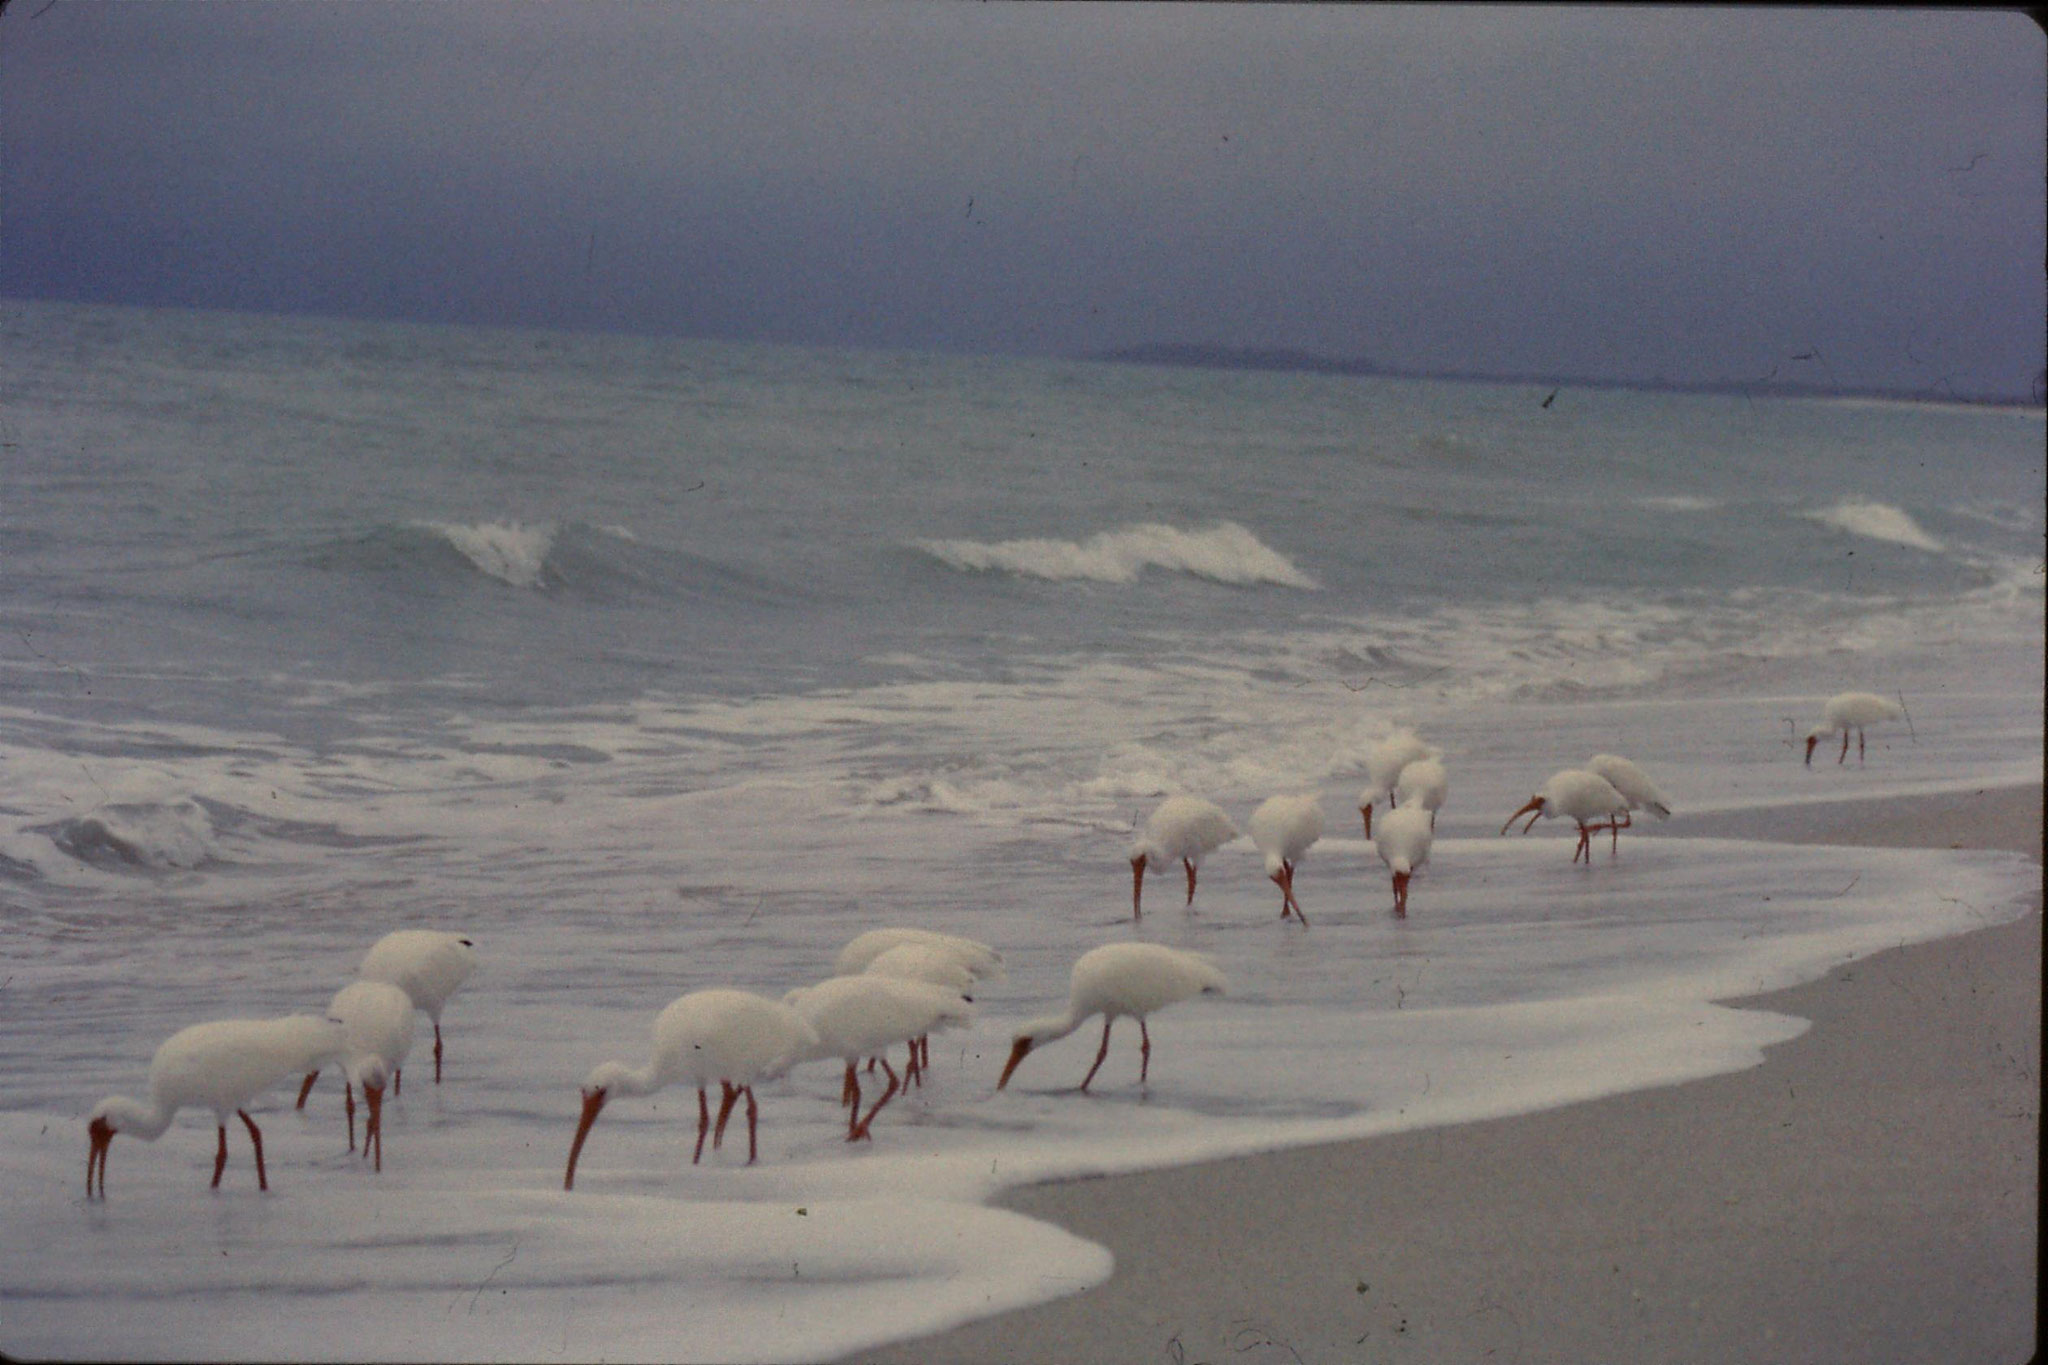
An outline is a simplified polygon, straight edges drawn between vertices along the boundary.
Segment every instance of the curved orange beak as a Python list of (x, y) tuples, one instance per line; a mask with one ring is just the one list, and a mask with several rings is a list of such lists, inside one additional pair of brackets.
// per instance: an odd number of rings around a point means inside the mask
[(588, 1133), (606, 1101), (606, 1092), (601, 1086), (582, 1091), (583, 1101), (582, 1112), (572, 1145), (565, 1173), (564, 1191), (573, 1189), (573, 1176), (580, 1152)]
[(1028, 1037), (1019, 1037), (1014, 1042), (1012, 1051), (1002, 1072), (997, 1087), (999, 1091), (1003, 1089), (1022, 1060), (1032, 1050), (1033, 1040)]
[(1535, 795), (1530, 801), (1510, 816), (1500, 832), (1503, 836), (1518, 818), (1525, 814), (1530, 814), (1530, 819), (1521, 832), (1526, 834), (1540, 816), (1545, 805), (1545, 798)]

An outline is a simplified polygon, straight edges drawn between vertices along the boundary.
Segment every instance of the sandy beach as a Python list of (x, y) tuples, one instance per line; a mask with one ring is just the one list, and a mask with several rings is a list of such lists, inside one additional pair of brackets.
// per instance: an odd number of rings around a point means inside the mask
[[(2008, 925), (1870, 956), (1809, 985), (1736, 1003), (1811, 1019), (1811, 1029), (1744, 1072), (1507, 1119), (1125, 1176), (1018, 1189), (1002, 1203), (1110, 1248), (1116, 1272), (1094, 1289), (857, 1357), (864, 1361), (1248, 1362), (1515, 1361), (2024, 1362), (2036, 1351), (2042, 922), (2037, 895), (2033, 912)], [(1660, 837), (1735, 836), (1798, 842), (2015, 850), (2039, 858), (2042, 790), (2018, 788), (1884, 802), (1845, 802), (1676, 819)]]

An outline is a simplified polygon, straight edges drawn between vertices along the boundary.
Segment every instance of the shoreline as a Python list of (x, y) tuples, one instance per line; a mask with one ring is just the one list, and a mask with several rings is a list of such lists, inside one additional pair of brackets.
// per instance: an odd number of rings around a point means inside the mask
[[(1117, 1260), (1111, 1279), (1090, 1290), (848, 1357), (865, 1362), (1556, 1360), (2027, 1361), (2035, 1352), (2043, 919), (2038, 899), (2013, 923), (1873, 954), (1799, 987), (1722, 1003), (1795, 1015), (1813, 1026), (1748, 1070), (1511, 1117), (1118, 1176), (1021, 1187), (995, 1202), (1108, 1247)], [(2029, 785), (1926, 797), (1865, 799), (1685, 817), (1645, 838), (1701, 836), (1807, 843), (2010, 850), (2040, 859), (2042, 788)]]

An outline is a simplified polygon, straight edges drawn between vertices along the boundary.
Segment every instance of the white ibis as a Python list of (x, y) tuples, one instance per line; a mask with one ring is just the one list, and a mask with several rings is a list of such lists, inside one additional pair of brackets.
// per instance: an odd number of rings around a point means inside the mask
[(753, 1084), (780, 1076), (815, 1047), (818, 1036), (805, 1020), (783, 1003), (740, 990), (718, 988), (687, 993), (670, 1003), (653, 1021), (651, 1062), (637, 1069), (615, 1060), (592, 1069), (582, 1086), (582, 1110), (565, 1171), (564, 1190), (573, 1189), (574, 1172), (584, 1141), (603, 1107), (614, 1095), (648, 1095), (677, 1082), (696, 1086), (699, 1102), (699, 1123), (692, 1164), (698, 1164), (711, 1123), (706, 1089), (714, 1080), (722, 1084), (722, 1104), (713, 1149), (720, 1145), (725, 1122), (738, 1098), (745, 1095), (749, 1135), (748, 1165), (756, 1160), (758, 1111)]
[(1141, 1032), (1141, 1085), (1148, 1080), (1150, 1048), (1147, 1015), (1200, 994), (1221, 994), (1227, 985), (1223, 973), (1204, 956), (1151, 943), (1119, 943), (1098, 947), (1081, 955), (1072, 969), (1069, 1003), (1065, 1013), (1029, 1021), (1015, 1033), (1012, 1050), (996, 1087), (1002, 1090), (1025, 1056), (1041, 1044), (1057, 1040), (1075, 1032), (1086, 1019), (1098, 1013), (1104, 1016), (1102, 1041), (1097, 1056), (1079, 1088), (1084, 1094), (1106, 1058), (1112, 1025), (1117, 1017), (1128, 1015), (1138, 1018)]
[(1133, 919), (1141, 917), (1141, 890), (1146, 870), (1163, 871), (1175, 861), (1180, 861), (1186, 871), (1187, 905), (1191, 905), (1196, 889), (1198, 865), (1203, 856), (1237, 836), (1238, 832), (1222, 809), (1206, 799), (1183, 795), (1166, 798), (1149, 818), (1142, 833), (1131, 847), (1129, 858), (1133, 873)]
[(428, 1014), (434, 1029), (435, 1084), (441, 1081), (443, 1051), (440, 1024), (443, 1007), (472, 972), (476, 962), (473, 939), (449, 932), (428, 930), (399, 930), (386, 935), (369, 949), (356, 973), (360, 979), (390, 983), (405, 991), (418, 1009)]
[[(926, 954), (893, 958), (894, 966), (883, 974), (908, 977), (951, 986), (958, 975), (940, 968), (936, 954), (951, 958), (967, 970), (972, 980), (1002, 981), (1005, 976), (1001, 955), (987, 944), (961, 936), (912, 927), (887, 927), (860, 933), (842, 949), (835, 963), (835, 975), (855, 975), (867, 972), (876, 960), (908, 945), (928, 950)], [(908, 1078), (922, 1085), (922, 1074), (929, 1064), (928, 1036), (913, 1041)], [(867, 1070), (872, 1073), (876, 1060), (870, 1057)], [(968, 995), (968, 987), (960, 986), (961, 994)]]
[(1324, 816), (1315, 795), (1283, 795), (1270, 798), (1258, 807), (1249, 821), (1249, 834), (1262, 853), (1267, 874), (1283, 891), (1283, 920), (1291, 912), (1299, 917), (1305, 927), (1306, 918), (1294, 894), (1293, 877), (1295, 868), (1308, 849), (1321, 837)]
[(1618, 822), (1611, 822), (1611, 849), (1618, 846), (1618, 830), (1632, 825), (1632, 812), (1638, 809), (1647, 809), (1660, 820), (1669, 819), (1671, 812), (1668, 803), (1660, 791), (1635, 763), (1623, 757), (1604, 753), (1593, 756), (1587, 763), (1587, 769), (1606, 779), (1626, 801), (1627, 810)]
[[(344, 1038), (345, 1099), (350, 1151), (355, 1151), (354, 1089), (361, 1088), (368, 1111), (361, 1154), (368, 1160), (375, 1151), (374, 1168), (381, 1172), (381, 1108), (384, 1089), (408, 1055), (414, 1039), (415, 1002), (403, 989), (385, 982), (357, 980), (341, 988), (331, 1000), (326, 1018), (342, 1027)], [(301, 1103), (309, 1087), (301, 1088)]]
[[(815, 1031), (818, 1040), (804, 1059), (840, 1058), (846, 1063), (841, 1102), (850, 1108), (847, 1141), (871, 1138), (872, 1119), (902, 1085), (885, 1055), (888, 1046), (904, 1043), (941, 1027), (964, 1025), (972, 1020), (973, 1006), (959, 991), (917, 980), (862, 974), (835, 977), (788, 993), (785, 999)], [(863, 1119), (857, 1066), (861, 1058), (879, 1056), (889, 1084)]]
[(1566, 769), (1552, 774), (1526, 804), (1509, 817), (1501, 832), (1505, 834), (1514, 821), (1526, 813), (1534, 812), (1521, 832), (1526, 834), (1538, 818), (1562, 814), (1572, 817), (1579, 826), (1579, 839), (1573, 858), (1575, 864), (1582, 853), (1591, 863), (1590, 838), (1594, 829), (1610, 827), (1605, 825), (1588, 825), (1589, 820), (1604, 816), (1611, 822), (1626, 815), (1627, 801), (1607, 780), (1596, 773), (1581, 769)]
[(1906, 713), (1901, 703), (1867, 692), (1846, 692), (1835, 696), (1826, 703), (1821, 721), (1810, 729), (1805, 740), (1805, 764), (1810, 767), (1814, 749), (1822, 736), (1840, 732), (1843, 738), (1837, 764), (1845, 763), (1851, 729), (1855, 732), (1860, 763), (1865, 759), (1864, 727), (1885, 721), (1903, 718)]
[(1412, 761), (1402, 768), (1395, 790), (1396, 809), (1405, 808), (1412, 804), (1428, 812), (1431, 830), (1435, 825), (1435, 817), (1447, 798), (1449, 781), (1446, 768), (1439, 758), (1433, 756)]
[(906, 943), (917, 943), (938, 947), (956, 957), (979, 979), (998, 981), (1005, 979), (1001, 955), (988, 945), (965, 937), (912, 927), (885, 927), (864, 932), (853, 939), (841, 950), (835, 962), (834, 975), (860, 975), (879, 954)]
[(1436, 751), (1408, 729), (1394, 729), (1369, 749), (1366, 758), (1368, 782), (1357, 801), (1363, 818), (1365, 838), (1371, 838), (1372, 810), (1377, 801), (1395, 802), (1395, 793), (1402, 772), (1409, 763), (1436, 756)]
[(1382, 818), (1380, 831), (1375, 837), (1376, 852), (1391, 873), (1395, 916), (1405, 918), (1409, 883), (1414, 872), (1428, 862), (1433, 838), (1432, 822), (1433, 812), (1419, 805), (1404, 805), (1391, 810)]
[[(976, 975), (958, 955), (939, 943), (906, 941), (881, 953), (866, 965), (865, 974), (917, 981), (948, 988), (971, 1001)], [(910, 1056), (905, 1081), (922, 1085), (923, 1073), (929, 1069), (928, 1034), (910, 1039)], [(871, 1058), (868, 1065), (871, 1071), (875, 1060)]]
[(218, 1142), (211, 1188), (219, 1186), (227, 1155), (226, 1124), (229, 1113), (238, 1115), (247, 1128), (254, 1150), (260, 1190), (268, 1190), (260, 1132), (245, 1107), (254, 1097), (277, 1082), (341, 1054), (344, 1044), (341, 1027), (323, 1018), (305, 1015), (263, 1020), (237, 1019), (201, 1023), (178, 1031), (157, 1048), (149, 1068), (147, 1104), (121, 1095), (102, 1100), (89, 1115), (88, 1199), (92, 1196), (94, 1169), (98, 1170), (100, 1196), (105, 1197), (106, 1163), (112, 1137), (126, 1132), (151, 1142), (165, 1133), (179, 1108), (196, 1105), (214, 1111)]

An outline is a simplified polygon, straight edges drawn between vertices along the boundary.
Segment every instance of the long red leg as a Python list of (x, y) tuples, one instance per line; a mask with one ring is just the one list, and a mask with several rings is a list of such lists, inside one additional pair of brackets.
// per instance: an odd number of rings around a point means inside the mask
[(1080, 1089), (1084, 1093), (1107, 1056), (1113, 1018), (1106, 1015), (1101, 1045), (1094, 1063), (1081, 1085)]
[(348, 1123), (349, 1151), (353, 1153), (356, 1149), (355, 1138), (355, 1102), (353, 1096), (352, 1082), (345, 1081), (345, 1105)]
[(392, 1081), (394, 1095), (400, 1094), (402, 1088), (402, 1068), (394, 1067)]
[(381, 1173), (381, 1142), (382, 1088), (365, 1085), (365, 1101), (368, 1112), (364, 1133), (363, 1155), (370, 1158), (374, 1147), (373, 1169)]
[(1149, 1039), (1149, 1033), (1145, 1018), (1141, 1015), (1139, 1019), (1141, 1034), (1141, 1086), (1145, 1083), (1148, 1077), (1151, 1046)]
[(1293, 879), (1294, 869), (1292, 864), (1282, 865), (1285, 876), (1284, 890), (1287, 902), (1291, 904), (1295, 915), (1305, 928), (1307, 923), (1305, 913), (1293, 891)]
[(858, 1085), (855, 1066), (852, 1062), (848, 1062), (842, 1086), (842, 1092), (840, 1102), (842, 1106), (857, 1103)]
[(1843, 738), (1841, 751), (1838, 757), (1838, 765), (1845, 762), (1847, 750), (1849, 746), (1849, 732), (1845, 729), (1843, 733)]
[(864, 1119), (860, 1121), (854, 1133), (850, 1134), (849, 1139), (866, 1138), (871, 1140), (870, 1125), (878, 1112), (901, 1087), (898, 1077), (889, 1063), (885, 1054), (879, 1058), (881, 1066), (888, 1079), (888, 1086)]
[(218, 1142), (216, 1160), (211, 1184), (211, 1188), (218, 1188), (227, 1157), (226, 1131), (225, 1126), (221, 1124), (218, 1128)]
[(1632, 814), (1624, 811), (1621, 816), (1611, 818), (1609, 825), (1611, 833), (1611, 856), (1618, 854), (1618, 829), (1632, 826)]
[(847, 1064), (845, 1091), (848, 1097), (849, 1117), (849, 1126), (848, 1141), (855, 1141), (860, 1135), (859, 1115), (860, 1111), (860, 1090), (855, 1065), (851, 1060)]
[(1187, 876), (1187, 899), (1185, 904), (1191, 905), (1195, 893), (1197, 876), (1196, 866), (1192, 860), (1184, 859), (1183, 861)]
[(707, 1096), (704, 1086), (699, 1086), (697, 1091), (699, 1100), (700, 1117), (695, 1150), (693, 1154), (693, 1164), (699, 1164), (706, 1135), (710, 1125), (710, 1119)]
[(1857, 733), (1857, 744), (1859, 756), (1859, 765), (1865, 761), (1865, 735), (1863, 729), (1859, 727)]
[(713, 1146), (715, 1151), (722, 1147), (722, 1136), (729, 1117), (739, 1097), (739, 1090), (727, 1081), (721, 1080), (722, 1100), (713, 1135)]
[(908, 1058), (906, 1066), (906, 1088), (913, 1083), (922, 1088), (922, 1077), (919, 1059), (918, 1040), (914, 1038), (908, 1041)]
[(296, 1109), (303, 1109), (310, 1093), (321, 1072), (316, 1069), (305, 1076), (298, 1094), (295, 1106)]
[(267, 1179), (260, 1131), (249, 1115), (244, 1111), (237, 1110), (238, 1114), (249, 1132), (254, 1150), (259, 1180), (259, 1190), (267, 1191)]
[(435, 1041), (433, 1054), (435, 1063), (435, 1081), (437, 1085), (441, 1082), (443, 1049), (440, 1027), (437, 1020), (434, 1024)]
[(744, 1087), (746, 1097), (746, 1109), (748, 1124), (749, 1146), (748, 1165), (754, 1164), (757, 1153), (757, 1102), (752, 1088), (751, 1085)]

